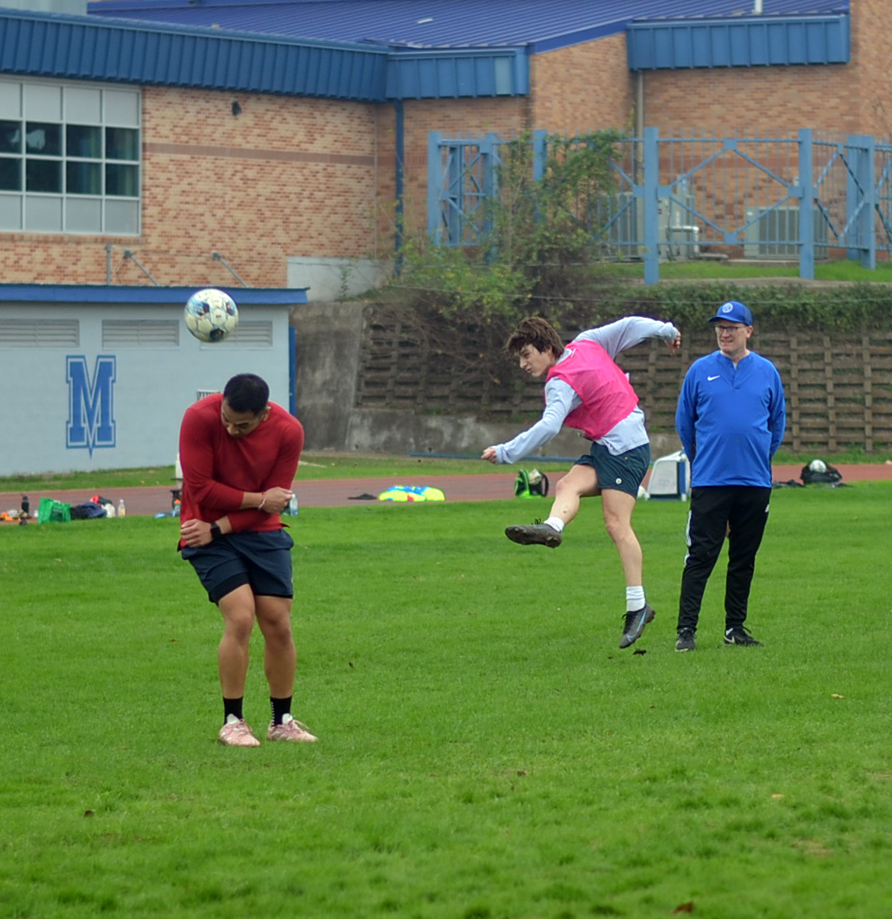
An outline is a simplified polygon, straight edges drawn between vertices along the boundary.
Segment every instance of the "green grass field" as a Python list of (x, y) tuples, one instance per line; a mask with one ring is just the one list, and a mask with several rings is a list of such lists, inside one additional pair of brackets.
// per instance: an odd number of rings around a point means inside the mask
[[(892, 483), (777, 491), (758, 564), (749, 624), (765, 648), (723, 646), (720, 567), (707, 590), (696, 653), (674, 652), (675, 614), (683, 553), (684, 503), (641, 503), (635, 524), (645, 551), (647, 592), (659, 615), (636, 646), (619, 652), (624, 595), (617, 557), (601, 527), (599, 501), (588, 501), (558, 550), (516, 546), (501, 535), (505, 525), (530, 520), (534, 501), (305, 509), (295, 523), (296, 633), (300, 659), (295, 714), (320, 736), (317, 745), (229, 749), (214, 743), (221, 716), (215, 656), (220, 624), (190, 568), (175, 554), (176, 520), (143, 518), (0, 527), (3, 759), (0, 775), (0, 915), (7, 919), (94, 919), (98, 916), (180, 919), (419, 917), (423, 919), (567, 919), (693, 915), (707, 919), (885, 919), (892, 901), (892, 769), (889, 758), (889, 512)], [(259, 641), (249, 677), (245, 716), (259, 729), (269, 717)]]
[[(798, 259), (774, 263), (759, 262), (749, 263), (745, 260), (713, 261), (708, 259), (668, 261), (660, 264), (660, 277), (664, 280), (704, 280), (775, 279), (781, 284), (787, 279), (800, 277)], [(858, 261), (843, 259), (828, 261), (818, 260), (815, 264), (815, 280), (824, 281), (874, 283), (889, 283), (892, 279), (892, 264), (886, 262), (878, 264), (875, 269), (863, 268)], [(612, 276), (643, 278), (645, 269), (642, 263), (623, 263), (609, 266), (609, 272)]]
[[(505, 468), (481, 461), (479, 457), (451, 458), (322, 453), (318, 454), (305, 453), (301, 458), (298, 475), (300, 481), (416, 474), (434, 475), (447, 474), (505, 474)], [(172, 464), (168, 466), (146, 467), (129, 469), (26, 475), (0, 476), (0, 492), (72, 489), (103, 489), (108, 492), (127, 487), (160, 486), (169, 487), (174, 479), (175, 468)], [(569, 464), (565, 461), (558, 463), (536, 463), (541, 471), (566, 471)]]

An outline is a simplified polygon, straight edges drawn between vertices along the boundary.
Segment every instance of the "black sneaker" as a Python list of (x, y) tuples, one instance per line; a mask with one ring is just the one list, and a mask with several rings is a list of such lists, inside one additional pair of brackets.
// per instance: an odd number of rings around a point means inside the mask
[(646, 625), (654, 619), (655, 615), (654, 609), (647, 604), (639, 610), (626, 613), (625, 618), (623, 634), (619, 646), (622, 649), (627, 648), (640, 638)]
[(516, 543), (523, 545), (541, 544), (555, 549), (562, 543), (562, 534), (549, 525), (537, 521), (534, 525), (520, 525), (507, 527), (505, 533), (508, 538)]
[(762, 643), (757, 640), (742, 626), (736, 626), (726, 629), (724, 636), (724, 643), (732, 645), (755, 646), (762, 646)]
[(684, 628), (678, 630), (675, 650), (680, 652), (696, 650), (695, 634), (695, 630), (690, 628)]

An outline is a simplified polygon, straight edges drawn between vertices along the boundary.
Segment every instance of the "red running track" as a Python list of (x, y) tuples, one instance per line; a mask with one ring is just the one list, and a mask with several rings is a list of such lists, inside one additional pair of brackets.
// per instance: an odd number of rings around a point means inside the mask
[[(295, 488), (301, 507), (342, 507), (369, 504), (370, 500), (362, 500), (358, 497), (365, 494), (376, 496), (393, 485), (415, 485), (436, 487), (443, 491), (447, 501), (487, 501), (513, 498), (513, 490), (517, 467), (505, 467), (505, 473), (434, 475), (409, 475), (402, 477), (378, 477), (303, 481), (298, 478)], [(160, 486), (118, 489), (105, 495), (116, 504), (123, 497), (128, 515), (149, 516), (171, 511), (171, 489)], [(892, 480), (892, 462), (873, 464), (854, 464), (837, 466), (843, 476), (843, 483)], [(41, 497), (51, 497), (64, 503), (79, 504), (89, 500), (94, 492), (80, 490), (33, 491), (28, 493), (32, 511), (35, 515)], [(774, 466), (773, 475), (775, 481), (798, 480), (802, 466)], [(20, 508), (21, 496), (20, 492), (0, 493), (0, 512)], [(560, 475), (551, 474), (552, 489)]]

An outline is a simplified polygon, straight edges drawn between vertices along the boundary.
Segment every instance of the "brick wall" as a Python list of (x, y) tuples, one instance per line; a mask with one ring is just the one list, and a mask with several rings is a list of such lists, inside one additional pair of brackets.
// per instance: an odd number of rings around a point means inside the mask
[(892, 137), (892, 82), (888, 79), (890, 39), (892, 35), (889, 4), (884, 0), (850, 0), (852, 11), (852, 60), (859, 75), (858, 82), (860, 121), (856, 131), (887, 138)]
[(892, 32), (886, 0), (851, 0), (851, 62), (843, 65), (652, 71), (645, 73), (645, 122), (664, 133), (703, 126), (733, 133), (754, 132), (784, 133), (806, 127), (839, 135), (850, 133), (892, 135), (892, 84), (883, 76), (888, 68), (888, 45)]
[[(147, 284), (136, 262), (122, 258), (128, 248), (160, 284), (229, 286), (235, 279), (210, 254), (217, 250), (249, 285), (277, 287), (287, 284), (287, 256), (350, 258), (387, 257), (392, 251), (394, 221), (396, 117), (393, 106), (147, 86), (143, 94), (143, 226), (140, 238), (3, 233), (0, 249), (0, 278), (3, 282), (106, 284), (106, 245), (112, 245), (111, 283)], [(645, 75), (645, 122), (665, 132), (700, 126), (728, 132), (768, 128), (775, 132), (804, 127), (834, 132), (892, 134), (892, 82), (886, 79), (890, 27), (886, 0), (852, 0), (852, 64), (832, 66), (653, 72)], [(565, 133), (633, 127), (636, 77), (627, 71), (625, 37), (619, 35), (534, 56), (531, 60), (532, 89), (529, 98), (410, 101), (405, 103), (405, 222), (409, 232), (425, 228), (427, 217), (427, 140), (430, 130), (475, 137), (489, 131), (507, 138), (533, 128)], [(238, 101), (242, 114), (233, 117), (232, 101)]]
[(531, 58), (531, 127), (552, 132), (573, 134), (608, 128), (631, 129), (634, 123), (634, 97), (635, 77), (628, 69), (625, 35), (614, 35), (595, 41), (537, 55)]
[[(133, 285), (150, 283), (137, 264), (122, 255), (128, 248), (158, 283), (165, 285), (231, 285), (234, 277), (210, 255), (217, 250), (250, 286), (284, 287), (288, 256), (343, 258), (387, 257), (392, 247), (395, 221), (396, 116), (393, 106), (146, 86), (143, 91), (143, 191), (142, 234), (138, 237), (4, 234), (0, 257), (0, 279), (9, 283), (106, 284), (107, 245), (111, 243), (111, 284)], [(630, 100), (622, 37), (543, 54), (533, 69), (537, 87), (531, 98), (406, 101), (404, 105), (404, 169), (405, 225), (411, 232), (425, 229), (427, 220), (427, 148), (429, 131), (465, 136), (492, 133), (509, 138), (534, 127), (569, 132), (619, 124), (628, 118)], [(604, 92), (592, 93), (591, 86), (599, 80)], [(242, 113), (232, 115), (232, 102), (238, 101)]]
[[(0, 277), (4, 282), (98, 284), (106, 283), (106, 243), (112, 243), (112, 281), (115, 285), (149, 283), (134, 261), (122, 258), (126, 247), (161, 285), (230, 285), (234, 278), (210, 255), (217, 250), (250, 286), (284, 287), (287, 255), (362, 257), (373, 251), (375, 235), (377, 107), (354, 103), (153, 87), (143, 90), (143, 193), (142, 232), (139, 237), (70, 236), (37, 234), (4, 234), (0, 255)], [(238, 101), (242, 111), (237, 117), (232, 114), (232, 101)]]
[[(488, 132), (508, 138), (533, 129), (570, 134), (600, 129), (630, 126), (633, 113), (633, 79), (628, 72), (624, 36), (612, 36), (596, 42), (577, 45), (531, 57), (531, 92), (529, 98), (416, 101), (405, 103), (405, 210), (407, 227), (416, 230), (427, 225), (427, 144), (429, 131), (441, 131), (447, 136), (479, 137)], [(393, 116), (389, 113), (378, 120), (388, 127), (379, 134), (380, 159), (378, 177), (379, 199), (384, 209), (389, 208), (392, 200), (394, 166), (393, 153)], [(381, 214), (380, 226), (385, 233), (392, 224), (391, 211)]]

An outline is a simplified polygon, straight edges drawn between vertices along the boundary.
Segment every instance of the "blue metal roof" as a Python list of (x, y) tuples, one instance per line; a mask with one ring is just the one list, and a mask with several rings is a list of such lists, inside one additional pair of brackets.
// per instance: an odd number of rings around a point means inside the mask
[[(122, 17), (195, 26), (254, 31), (329, 40), (378, 43), (393, 47), (442, 48), (524, 46), (534, 53), (621, 33), (632, 20), (689, 17), (724, 17), (745, 18), (753, 14), (754, 0), (549, 0), (323, 0), (103, 0), (87, 4), (90, 14), (109, 18)], [(850, 0), (764, 0), (762, 17), (848, 13)]]
[[(483, 15), (481, 0), (104, 0), (89, 4), (87, 16), (29, 12), (0, 8), (0, 73), (194, 87), (376, 102), (411, 99), (510, 96), (529, 93), (528, 55), (628, 31), (630, 67), (748, 66), (761, 63), (824, 63), (848, 61), (848, 0), (824, 0), (818, 8), (802, 8), (810, 0), (764, 0), (762, 16), (753, 16), (748, 0), (487, 0)], [(710, 18), (725, 18), (706, 40), (698, 26)], [(749, 25), (745, 47), (731, 33), (731, 25)], [(761, 21), (782, 27), (760, 39)]]
[(387, 59), (383, 50), (345, 43), (301, 41), (275, 36), (254, 35), (140, 22), (107, 21), (98, 17), (29, 13), (0, 9), (0, 73), (15, 73), (67, 78), (94, 79), (154, 85), (175, 85), (286, 94), (301, 94), (373, 101), (381, 101), (386, 81)]
[[(0, 285), (0, 302), (29, 302), (52, 303), (60, 302), (95, 303), (124, 303), (136, 306), (143, 304), (184, 304), (191, 294), (195, 292), (196, 287), (163, 286), (6, 284)], [(290, 305), (308, 302), (306, 288), (237, 288), (223, 287), (241, 305)]]
[(752, 17), (741, 20), (710, 20), (634, 23), (629, 26), (627, 38), (628, 63), (631, 70), (765, 66), (778, 65), (834, 64), (847, 63), (850, 58), (849, 16), (845, 15), (817, 16), (807, 17), (779, 17), (772, 19)]
[(287, 36), (99, 17), (23, 12), (0, 8), (0, 72), (65, 78), (116, 81), (150, 85), (169, 85), (380, 102), (390, 99), (446, 98), (526, 94), (529, 90), (528, 62), (522, 50), (513, 48), (416, 52), (396, 53), (380, 45), (319, 40)]

